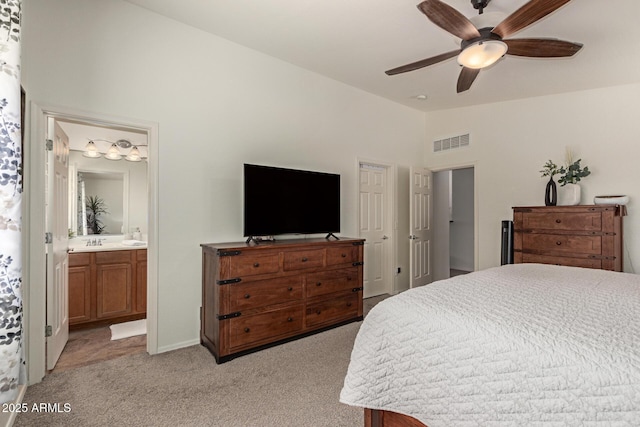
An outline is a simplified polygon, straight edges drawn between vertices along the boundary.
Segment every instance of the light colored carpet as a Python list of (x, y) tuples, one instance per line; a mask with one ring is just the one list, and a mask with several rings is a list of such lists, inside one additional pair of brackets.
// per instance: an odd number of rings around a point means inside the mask
[[(357, 322), (238, 358), (217, 366), (214, 358), (205, 348), (199, 345), (153, 356), (141, 353), (46, 376), (43, 382), (29, 387), (24, 400), (29, 406), (37, 402), (70, 404), (71, 412), (45, 413), (27, 412), (18, 415), (15, 426), (139, 426), (302, 427), (359, 427), (363, 425), (363, 409), (340, 404), (338, 400), (346, 372), (353, 343), (361, 322)], [(377, 301), (364, 301), (368, 310)]]
[(142, 335), (146, 335), (146, 319), (132, 321), (115, 324), (110, 326), (111, 334), (111, 340), (117, 340), (134, 336)]

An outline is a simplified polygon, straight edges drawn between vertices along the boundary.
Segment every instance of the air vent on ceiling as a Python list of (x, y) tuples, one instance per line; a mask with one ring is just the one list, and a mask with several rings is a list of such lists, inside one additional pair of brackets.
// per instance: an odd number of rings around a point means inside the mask
[(438, 152), (465, 147), (469, 146), (470, 142), (470, 137), (468, 133), (461, 135), (455, 136), (434, 141), (433, 144), (433, 152)]

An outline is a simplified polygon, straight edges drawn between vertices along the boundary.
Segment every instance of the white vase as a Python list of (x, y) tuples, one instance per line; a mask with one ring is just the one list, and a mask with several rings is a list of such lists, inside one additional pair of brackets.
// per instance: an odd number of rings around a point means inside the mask
[(581, 196), (581, 187), (577, 184), (567, 184), (558, 188), (558, 201), (557, 205), (562, 206), (579, 205)]

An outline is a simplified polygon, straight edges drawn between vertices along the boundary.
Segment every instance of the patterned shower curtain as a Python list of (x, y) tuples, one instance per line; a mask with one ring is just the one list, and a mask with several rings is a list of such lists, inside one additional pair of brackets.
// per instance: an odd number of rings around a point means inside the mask
[(20, 53), (21, 11), (21, 0), (0, 0), (0, 403), (16, 399), (18, 384), (23, 384), (25, 375), (22, 345), (23, 341), (22, 326), (23, 315), (22, 294), (22, 262), (21, 258), (22, 232), (21, 204), (22, 194), (22, 169)]

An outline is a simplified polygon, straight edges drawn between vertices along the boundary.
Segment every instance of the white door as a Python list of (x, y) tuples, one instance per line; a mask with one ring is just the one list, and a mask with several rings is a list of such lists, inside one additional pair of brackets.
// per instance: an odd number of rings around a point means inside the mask
[(69, 151), (69, 141), (67, 136), (53, 118), (48, 118), (47, 129), (47, 138), (53, 142), (52, 150), (48, 151), (47, 186), (47, 229), (51, 236), (50, 243), (47, 244), (47, 324), (50, 334), (47, 338), (46, 347), (47, 370), (53, 369), (68, 340), (69, 330), (68, 305), (68, 235)]
[(410, 222), (411, 226), (410, 235), (410, 288), (424, 285), (432, 282), (433, 278), (431, 259), (431, 243), (432, 239), (431, 218), (433, 209), (432, 202), (432, 173), (428, 169), (411, 167), (410, 172)]
[(390, 275), (389, 257), (391, 253), (390, 246), (390, 234), (389, 213), (390, 209), (389, 205), (387, 168), (381, 166), (361, 164), (359, 170), (359, 213), (360, 237), (366, 239), (364, 249), (364, 298), (394, 292)]

